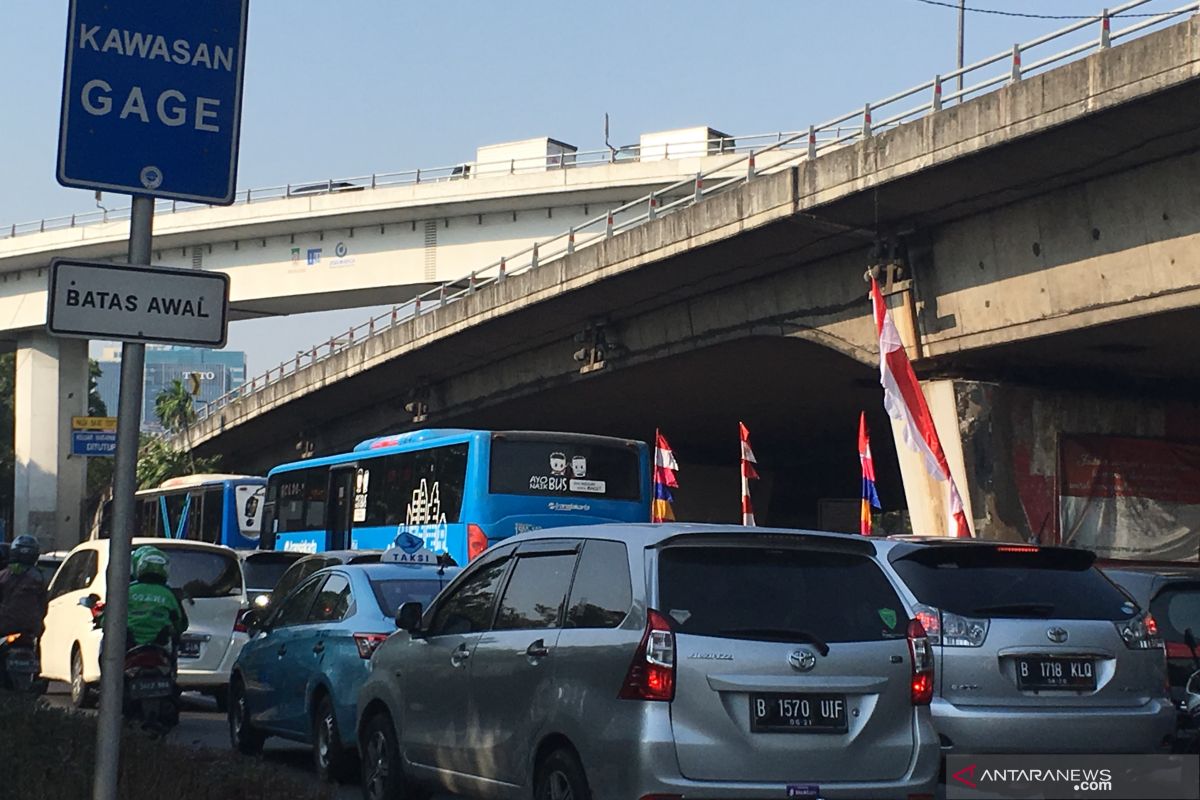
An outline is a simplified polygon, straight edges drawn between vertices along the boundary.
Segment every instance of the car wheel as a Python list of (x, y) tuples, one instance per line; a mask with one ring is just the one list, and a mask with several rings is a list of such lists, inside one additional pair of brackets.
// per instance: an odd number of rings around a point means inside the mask
[(534, 800), (590, 800), (591, 796), (583, 769), (578, 759), (570, 750), (562, 749), (553, 752), (541, 762), (536, 772), (534, 788)]
[(350, 752), (345, 748), (338, 730), (337, 721), (332, 701), (328, 695), (323, 695), (312, 718), (312, 737), (314, 762), (318, 776), (322, 781), (340, 782), (346, 779), (351, 766)]
[(364, 725), (360, 742), (361, 756), (361, 786), (364, 800), (414, 800), (419, 795), (408, 786), (401, 762), (398, 745), (391, 720), (386, 714), (377, 712)]
[(234, 679), (229, 690), (228, 719), (231, 744), (236, 751), (245, 755), (257, 755), (261, 753), (266, 736), (252, 726), (249, 720), (245, 689), (240, 679)]
[(71, 661), (71, 670), (70, 697), (72, 705), (76, 708), (81, 709), (92, 708), (95, 704), (95, 696), (93, 690), (84, 679), (82, 651), (77, 647), (73, 649)]

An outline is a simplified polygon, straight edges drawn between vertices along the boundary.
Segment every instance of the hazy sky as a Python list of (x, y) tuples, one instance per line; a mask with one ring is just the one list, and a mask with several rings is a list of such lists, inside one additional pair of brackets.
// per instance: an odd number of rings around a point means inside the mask
[[(642, 132), (706, 124), (734, 135), (804, 128), (954, 68), (957, 11), (912, 0), (778, 0), (570, 3), (361, 0), (252, 0), (238, 182), (240, 188), (453, 163), (471, 159), (477, 146), (546, 134), (589, 150), (603, 145), (603, 113), (610, 113), (613, 144), (633, 143)], [(0, 225), (93, 209), (91, 193), (59, 187), (54, 178), (67, 4), (65, 0), (0, 0)], [(247, 350), (252, 374), (367, 316), (359, 311), (232, 324), (229, 347)], [(1065, 21), (968, 13), (965, 46), (969, 62), (1069, 24)], [(1059, 15), (1098, 13), (1104, 0), (967, 0), (970, 7)], [(1165, 10), (1179, 3), (1154, 2), (1149, 10)]]

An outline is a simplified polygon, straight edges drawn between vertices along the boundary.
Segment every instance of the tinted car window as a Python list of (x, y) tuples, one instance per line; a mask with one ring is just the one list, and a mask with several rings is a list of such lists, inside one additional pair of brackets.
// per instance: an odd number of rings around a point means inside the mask
[(382, 580), (371, 579), (370, 583), (376, 600), (382, 613), (389, 617), (393, 616), (404, 602), (419, 602), (426, 607), (442, 588), (442, 583), (437, 580), (408, 580), (402, 579)]
[(180, 589), (190, 598), (213, 598), (239, 594), (244, 590), (240, 562), (233, 552), (191, 550), (180, 548), (164, 548), (169, 561), (167, 585), (174, 589)]
[(279, 606), (270, 623), (273, 628), (300, 624), (306, 621), (309, 610), (323, 582), (320, 578), (306, 583), (290, 596)]
[(278, 584), (281, 578), (290, 566), (299, 559), (280, 554), (263, 554), (246, 557), (243, 562), (243, 570), (247, 587), (257, 589), (271, 590)]
[(308, 622), (335, 622), (344, 619), (349, 613), (353, 605), (353, 598), (350, 585), (345, 576), (334, 574), (328, 577), (318, 593), (308, 616)]
[(1150, 609), (1165, 639), (1171, 642), (1184, 642), (1184, 631), (1190, 627), (1195, 637), (1200, 638), (1200, 583), (1182, 583), (1164, 588), (1153, 600)]
[(632, 590), (629, 574), (627, 548), (622, 542), (591, 540), (585, 544), (572, 588), (565, 626), (569, 628), (610, 628), (619, 626), (627, 614), (632, 602)]
[(803, 640), (796, 634), (808, 634), (826, 643), (882, 640), (906, 636), (908, 619), (899, 598), (879, 567), (868, 558), (854, 554), (761, 547), (687, 547), (666, 548), (659, 556), (659, 608), (671, 618), (679, 633), (706, 636), (795, 642)]
[(305, 579), (320, 569), (333, 564), (333, 560), (320, 557), (306, 557), (296, 562), (286, 570), (276, 585), (271, 596), (277, 601), (284, 598)]
[(1130, 618), (1137, 609), (1120, 590), (1092, 566), (1095, 557), (1089, 552), (1069, 549), (1012, 550), (982, 546), (948, 546), (944, 547), (923, 547), (891, 557), (894, 568), (919, 601), (950, 612), (970, 617), (998, 617), (1121, 620)]
[(495, 596), (509, 563), (506, 558), (480, 568), (464, 581), (436, 610), (430, 629), (431, 636), (480, 632), (486, 630), (490, 625)]
[(494, 626), (494, 630), (514, 630), (555, 628), (559, 626), (563, 607), (576, 562), (576, 554), (569, 554), (519, 557), (500, 603)]
[(88, 588), (96, 575), (97, 569), (97, 553), (93, 550), (83, 550), (69, 557), (66, 562), (58, 571), (49, 590), (49, 599), (53, 599), (67, 593)]

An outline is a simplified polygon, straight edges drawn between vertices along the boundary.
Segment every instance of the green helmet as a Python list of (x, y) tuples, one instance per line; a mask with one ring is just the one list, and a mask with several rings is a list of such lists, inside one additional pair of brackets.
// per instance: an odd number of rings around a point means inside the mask
[(169, 559), (161, 550), (147, 544), (135, 550), (131, 558), (131, 572), (135, 581), (144, 581), (149, 578), (157, 578), (165, 583), (168, 576)]

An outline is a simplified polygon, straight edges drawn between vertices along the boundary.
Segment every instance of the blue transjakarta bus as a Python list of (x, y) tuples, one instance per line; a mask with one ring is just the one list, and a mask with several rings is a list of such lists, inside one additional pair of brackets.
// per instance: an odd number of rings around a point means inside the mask
[[(258, 548), (262, 523), (266, 478), (253, 476), (225, 474), (195, 474), (166, 480), (157, 488), (138, 491), (135, 496), (134, 536), (196, 540), (241, 549)], [(111, 499), (101, 505), (93, 525), (92, 538), (107, 538), (111, 532)]]
[(261, 547), (309, 552), (343, 549), (387, 549), (404, 531), (421, 537), (432, 552), (450, 554), (460, 565), (475, 557), (491, 543), (523, 531), (569, 525), (649, 520), (650, 468), (648, 445), (640, 441), (567, 433), (428, 429), (366, 440), (349, 453), (281, 465), (269, 472)]

